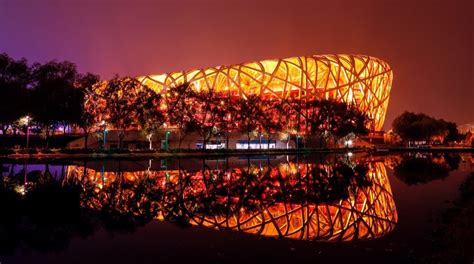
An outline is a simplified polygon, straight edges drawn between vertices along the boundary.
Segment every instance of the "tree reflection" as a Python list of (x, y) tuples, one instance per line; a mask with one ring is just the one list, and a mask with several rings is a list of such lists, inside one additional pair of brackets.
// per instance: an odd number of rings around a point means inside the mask
[[(113, 205), (120, 209), (115, 211), (135, 216), (134, 212), (153, 215), (159, 220), (171, 221), (184, 226), (193, 225), (201, 225), (221, 229), (232, 229), (260, 235), (325, 241), (334, 240), (373, 239), (391, 231), (397, 221), (396, 210), (385, 170), (382, 163), (366, 163), (354, 164), (341, 159), (330, 163), (281, 163), (277, 165), (257, 166), (250, 163), (247, 167), (219, 168), (212, 169), (203, 163), (202, 169), (186, 169), (162, 170), (142, 172), (108, 172), (102, 173), (92, 170), (85, 171), (84, 167), (71, 167), (68, 174), (71, 179), (80, 179), (98, 190), (85, 196), (84, 205), (93, 210), (101, 211), (105, 205)], [(156, 178), (156, 183), (151, 187), (157, 187), (153, 210), (140, 211), (143, 207), (134, 205), (129, 193), (134, 193), (135, 182), (142, 177)]]
[(4, 217), (0, 218), (0, 250), (11, 254), (21, 248), (45, 251), (59, 251), (67, 247), (69, 240), (75, 236), (85, 237), (102, 228), (110, 232), (132, 232), (155, 219), (173, 222), (182, 226), (201, 225), (210, 227), (237, 230), (259, 235), (318, 240), (344, 240), (376, 238), (392, 230), (397, 220), (396, 209), (383, 165), (370, 163), (351, 163), (344, 160), (330, 162), (311, 163), (287, 162), (277, 164), (238, 166), (211, 169), (207, 165), (199, 169), (179, 168), (172, 170), (154, 170), (130, 171), (123, 170), (121, 164), (115, 170), (93, 169), (83, 166), (68, 166), (65, 178), (52, 177), (47, 165), (45, 170), (28, 172), (24, 170), (0, 178), (0, 209)]
[(21, 239), (19, 236), (19, 227), (21, 219), (21, 210), (19, 206), (18, 206), (21, 202), (20, 196), (14, 190), (14, 181), (10, 178), (4, 177), (0, 177), (0, 208), (2, 215), (7, 217), (0, 217), (0, 253), (7, 252), (9, 253), (13, 252), (18, 245)]
[(0, 253), (13, 253), (18, 248), (35, 249), (42, 251), (59, 251), (67, 247), (69, 239), (73, 236), (86, 236), (91, 234), (93, 230), (92, 224), (81, 209), (79, 195), (80, 191), (79, 186), (72, 184), (64, 184), (52, 178), (49, 172), (34, 171), (27, 174), (28, 184), (19, 179), (22, 172), (12, 177), (0, 177), (0, 209), (2, 213), (0, 220)]
[[(329, 203), (348, 198), (350, 189), (370, 185), (370, 181), (366, 178), (368, 169), (366, 165), (359, 164), (352, 168), (348, 165), (343, 163), (337, 163), (332, 166), (320, 164), (305, 164), (304, 171), (297, 171), (293, 174), (288, 174), (280, 168), (274, 168), (268, 167), (264, 169), (252, 168), (247, 170), (237, 169), (226, 171), (214, 172), (209, 170), (201, 171), (184, 181), (185, 185), (183, 193), (179, 195), (185, 197), (180, 206), (184, 205), (189, 214), (211, 216), (228, 216), (244, 210), (248, 213), (254, 213), (266, 207), (272, 206), (279, 202), (283, 202), (299, 204), (304, 203)], [(171, 189), (180, 189), (174, 187)]]
[(446, 178), (449, 174), (450, 171), (458, 169), (461, 158), (459, 154), (453, 153), (447, 153), (443, 155), (417, 155), (413, 156), (409, 155), (403, 156), (400, 162), (398, 162), (394, 168), (395, 175), (404, 182), (409, 185), (422, 184), (427, 183), (433, 180)]
[(86, 177), (69, 177), (66, 181), (70, 184), (77, 184), (81, 187), (80, 200), (80, 204), (82, 208), (89, 209), (91, 214), (100, 219), (102, 226), (109, 231), (128, 232), (133, 232), (137, 227), (142, 226), (151, 221), (156, 215), (159, 209), (158, 202), (162, 196), (162, 192), (155, 178), (144, 177), (140, 177), (131, 181), (124, 178), (123, 172), (117, 171), (115, 179), (107, 178), (107, 180), (113, 181), (109, 184), (102, 184), (98, 186), (92, 182)]

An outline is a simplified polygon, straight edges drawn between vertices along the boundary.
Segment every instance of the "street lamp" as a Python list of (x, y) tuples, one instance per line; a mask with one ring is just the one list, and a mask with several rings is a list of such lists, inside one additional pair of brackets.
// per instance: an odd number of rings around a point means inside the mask
[(345, 141), (346, 147), (347, 148), (352, 146), (353, 142), (350, 138), (349, 140), (347, 140)]
[(106, 149), (106, 135), (107, 137), (106, 121), (104, 120), (102, 120), (101, 125), (103, 128), (103, 149)]
[(347, 161), (351, 161), (350, 160), (353, 155), (353, 153), (351, 152), (347, 152), (346, 156), (347, 154), (347, 159), (346, 157)]
[(169, 149), (169, 136), (171, 133), (170, 131), (166, 131), (165, 136), (165, 150), (168, 151)]
[(152, 139), (153, 133), (148, 133), (150, 134), (146, 134), (148, 135), (146, 136), (149, 142), (149, 150), (153, 150), (153, 146)]
[(32, 118), (28, 115), (25, 116), (19, 119), (20, 125), (25, 125), (26, 127), (26, 149), (29, 149), (29, 122), (30, 122)]
[(29, 149), (29, 125), (30, 119), (31, 119), (29, 115), (28, 115), (25, 117), (26, 121), (26, 149)]
[[(165, 134), (165, 147), (164, 145), (165, 150), (169, 150), (169, 136), (171, 132), (170, 131), (166, 131)], [(163, 122), (163, 126), (166, 130), (168, 127), (168, 126), (166, 122), (164, 124)]]

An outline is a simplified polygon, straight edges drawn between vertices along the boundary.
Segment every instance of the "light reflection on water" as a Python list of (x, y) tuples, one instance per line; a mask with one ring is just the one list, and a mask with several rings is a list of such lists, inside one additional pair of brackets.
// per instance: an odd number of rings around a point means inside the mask
[[(324, 241), (350, 241), (356, 239), (373, 239), (384, 235), (394, 229), (397, 219), (397, 214), (385, 168), (383, 162), (351, 163), (315, 163), (292, 161), (275, 165), (217, 168), (161, 170), (129, 171), (100, 171), (80, 166), (68, 166), (67, 180), (73, 182), (79, 181), (84, 190), (94, 190), (81, 198), (82, 206), (95, 210), (101, 210), (115, 206), (117, 210), (125, 212), (136, 210), (135, 214), (143, 214), (142, 208), (133, 203), (150, 203), (149, 208), (158, 220), (169, 220), (178, 218), (192, 225), (199, 225), (219, 229), (227, 229), (265, 236)], [(138, 197), (137, 190), (143, 188), (147, 190)], [(151, 202), (147, 191), (153, 194), (155, 199)]]
[(383, 157), (349, 157), (345, 155), (325, 157), (235, 157), (216, 159), (123, 160), (104, 160), (26, 163), (22, 162), (3, 162), (0, 186), (0, 207), (2, 214), (0, 221), (0, 253), (12, 254), (19, 246), (44, 251), (61, 251), (67, 248), (68, 241), (75, 237), (93, 237), (98, 230), (103, 228), (111, 232), (126, 232), (132, 236), (137, 228), (155, 222), (170, 222), (182, 226), (199, 226), (217, 230), (229, 230), (254, 236), (312, 241), (327, 241), (348, 242), (377, 240), (397, 230), (399, 199), (393, 195), (387, 169), (392, 170), (394, 175), (406, 185), (423, 185), (436, 179), (444, 179), (454, 170), (472, 163), (472, 155), (462, 156), (449, 154), (427, 155), (394, 155)]

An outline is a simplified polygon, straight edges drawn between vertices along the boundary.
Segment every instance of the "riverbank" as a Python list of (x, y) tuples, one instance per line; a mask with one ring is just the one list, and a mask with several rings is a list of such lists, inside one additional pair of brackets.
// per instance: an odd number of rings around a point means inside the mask
[(452, 148), (444, 147), (420, 149), (393, 147), (388, 148), (326, 148), (322, 149), (318, 148), (290, 149), (273, 149), (269, 150), (259, 149), (238, 149), (207, 150), (185, 149), (177, 149), (166, 151), (142, 150), (97, 150), (91, 149), (87, 150), (81, 149), (64, 149), (42, 150), (36, 150), (32, 149), (28, 150), (13, 150), (9, 149), (0, 150), (0, 158), (7, 159), (66, 159), (71, 158), (80, 159), (91, 158), (95, 159), (108, 158), (146, 158), (181, 157), (204, 157), (227, 156), (239, 156), (243, 155), (247, 156), (270, 155), (298, 155), (342, 153), (376, 153), (378, 154), (404, 152), (474, 152), (474, 148)]
[(157, 151), (143, 150), (139, 151), (127, 150), (81, 150), (69, 151), (53, 150), (42, 152), (26, 152), (4, 153), (0, 154), (0, 158), (21, 159), (30, 158), (34, 159), (53, 158), (137, 158), (151, 158), (174, 157), (202, 157), (225, 156), (238, 156), (243, 155), (247, 156), (270, 155), (300, 155), (324, 153), (344, 153), (349, 152), (354, 153), (367, 152), (371, 149), (353, 148), (339, 148), (337, 149), (277, 149), (267, 150), (253, 149), (231, 150), (191, 150), (187, 149), (164, 151)]

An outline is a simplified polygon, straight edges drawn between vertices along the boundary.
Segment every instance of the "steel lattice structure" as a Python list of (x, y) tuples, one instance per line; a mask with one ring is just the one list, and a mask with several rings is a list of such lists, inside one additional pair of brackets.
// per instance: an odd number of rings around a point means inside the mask
[[(207, 193), (205, 178), (214, 172), (208, 171), (199, 172), (171, 171), (106, 172), (97, 171), (78, 166), (68, 166), (68, 178), (78, 180), (82, 184), (91, 183), (98, 197), (86, 198), (83, 206), (99, 209), (109, 203), (125, 214), (130, 214), (130, 207), (136, 208), (135, 214), (139, 215), (145, 213), (139, 205), (130, 204), (126, 201), (136, 199), (133, 189), (114, 191), (110, 193), (102, 190), (113, 189), (114, 182), (124, 181), (130, 187), (142, 179), (151, 178), (158, 179), (152, 188), (162, 194), (161, 199), (152, 202), (157, 204), (156, 219), (163, 220), (179, 211), (180, 219), (186, 219), (190, 224), (222, 230), (233, 230), (262, 236), (321, 241), (345, 241), (375, 239), (391, 232), (398, 221), (397, 211), (385, 167), (382, 162), (371, 162), (367, 178), (372, 183), (367, 186), (357, 186), (351, 185), (348, 197), (326, 202), (315, 203), (306, 201), (296, 202), (281, 201), (271, 204), (260, 203), (257, 207), (251, 210), (238, 206), (230, 212), (218, 213), (204, 213), (195, 208), (208, 208), (213, 206), (196, 198), (196, 193)], [(268, 168), (264, 170), (278, 170), (285, 177), (293, 177), (297, 178), (307, 174), (312, 165), (291, 163), (286, 166), (281, 166), (277, 168)], [(242, 171), (233, 169), (222, 174), (230, 179), (242, 176)], [(216, 201), (217, 206), (227, 203)], [(142, 203), (144, 199), (137, 199)]]
[(369, 176), (374, 185), (369, 187), (356, 189), (348, 199), (342, 199), (334, 203), (313, 204), (309, 203), (296, 204), (288, 203), (279, 203), (275, 205), (261, 208), (258, 212), (248, 213), (244, 211), (225, 217), (220, 216), (214, 217), (210, 216), (194, 215), (191, 219), (191, 224), (204, 226), (222, 230), (227, 229), (271, 237), (280, 237), (305, 240), (328, 241), (349, 241), (357, 239), (365, 240), (372, 239), (385, 235), (393, 230), (398, 220), (395, 205), (385, 169), (382, 163), (376, 163)]
[(187, 82), (191, 83), (196, 90), (212, 89), (216, 91), (233, 93), (242, 96), (256, 94), (266, 98), (273, 98), (284, 99), (288, 98), (307, 99), (333, 99), (356, 105), (359, 109), (367, 113), (373, 121), (371, 129), (381, 131), (386, 114), (393, 75), (390, 67), (386, 62), (373, 57), (362, 55), (314, 55), (281, 59), (268, 60), (225, 66), (210, 67), (210, 68), (157, 75), (151, 75), (138, 78), (141, 82), (155, 91), (161, 93), (166, 92), (167, 88)]

